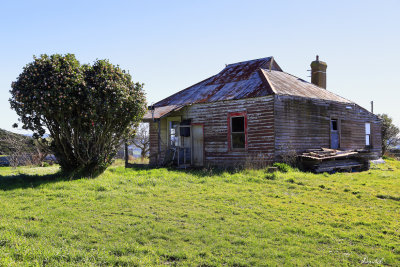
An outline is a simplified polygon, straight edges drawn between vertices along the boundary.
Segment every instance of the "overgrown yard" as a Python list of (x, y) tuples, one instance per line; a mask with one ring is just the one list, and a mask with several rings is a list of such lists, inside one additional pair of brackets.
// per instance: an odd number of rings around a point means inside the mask
[(390, 160), (386, 164), (377, 166), (368, 172), (316, 175), (292, 171), (270, 175), (261, 170), (240, 171), (235, 173), (210, 171), (182, 171), (163, 169), (125, 169), (119, 165), (111, 167), (97, 179), (82, 179), (70, 181), (56, 174), (58, 167), (34, 168), (0, 168), (0, 266), (32, 265), (69, 266), (113, 265), (130, 266), (174, 265), (183, 266), (207, 266), (324, 265), (329, 266), (358, 265), (365, 263), (398, 266), (400, 261), (400, 162)]

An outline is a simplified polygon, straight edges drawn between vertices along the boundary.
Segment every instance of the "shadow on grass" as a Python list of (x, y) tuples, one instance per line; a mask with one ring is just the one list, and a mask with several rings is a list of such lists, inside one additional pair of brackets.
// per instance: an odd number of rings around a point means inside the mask
[(0, 175), (0, 190), (6, 191), (10, 190), (19, 189), (31, 188), (35, 188), (43, 184), (51, 183), (55, 182), (64, 181), (68, 181), (81, 178), (82, 177), (71, 176), (60, 171), (54, 174), (40, 175), (19, 174), (17, 175)]
[(179, 172), (199, 177), (207, 177), (215, 175), (220, 175), (224, 173), (234, 174), (238, 172), (243, 171), (243, 168), (239, 168), (225, 167), (226, 168), (218, 167), (196, 167), (180, 168), (172, 166), (157, 166), (146, 164), (129, 164), (126, 168), (139, 171), (142, 170), (147, 170), (158, 169), (162, 168), (171, 171)]
[[(35, 188), (43, 184), (52, 183), (62, 181), (69, 181), (88, 177), (84, 175), (65, 173), (60, 171), (53, 174), (40, 175), (30, 174), (6, 175), (0, 175), (0, 190), (6, 191), (9, 190), (31, 188)], [(146, 164), (129, 164), (128, 168), (134, 170), (140, 171), (141, 170), (150, 170), (154, 169), (165, 168), (171, 171), (179, 172), (199, 177), (207, 177), (215, 175), (220, 175), (227, 172), (231, 174), (237, 173), (243, 169), (225, 168), (195, 168), (193, 167), (185, 169), (182, 169), (174, 167), (157, 167)]]
[(136, 170), (145, 170), (154, 169), (159, 168), (152, 165), (146, 164), (129, 163), (124, 167)]

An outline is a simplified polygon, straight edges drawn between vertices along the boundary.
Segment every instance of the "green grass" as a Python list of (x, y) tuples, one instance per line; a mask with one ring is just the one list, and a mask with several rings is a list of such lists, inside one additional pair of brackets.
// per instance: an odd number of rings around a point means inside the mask
[(154, 266), (161, 265), (184, 266), (335, 266), (358, 265), (365, 263), (399, 266), (400, 260), (400, 162), (388, 159), (387, 164), (374, 166), (370, 171), (359, 173), (322, 174), (318, 175), (292, 171), (269, 174), (262, 170), (247, 170), (234, 173), (214, 170), (194, 171), (183, 171), (163, 169), (125, 169), (121, 166), (113, 166), (96, 179), (69, 180), (59, 175), (56, 166), (41, 168), (0, 168), (0, 266)]

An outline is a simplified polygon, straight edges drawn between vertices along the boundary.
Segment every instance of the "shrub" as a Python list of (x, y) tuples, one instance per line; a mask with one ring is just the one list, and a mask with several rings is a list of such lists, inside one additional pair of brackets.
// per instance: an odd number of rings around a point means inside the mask
[(78, 172), (84, 175), (95, 176), (103, 172), (111, 164), (122, 139), (126, 140), (130, 135), (132, 130), (141, 119), (146, 109), (146, 104), (142, 84), (132, 82), (129, 74), (105, 60), (98, 60), (92, 65), (81, 65), (73, 54), (68, 54), (64, 56), (56, 54), (51, 56), (43, 55), (27, 65), (12, 86), (10, 104), (20, 117), (23, 129), (28, 129), (34, 132), (34, 137), (38, 139), (43, 138), (47, 129), (52, 139), (51, 145), (62, 170), (68, 172)]
[(292, 170), (292, 169), (288, 164), (284, 163), (279, 163), (277, 162), (273, 164), (273, 166), (278, 168), (279, 171), (286, 173)]
[(275, 172), (271, 173), (266, 173), (265, 179), (270, 180), (274, 180), (278, 177), (277, 176)]
[(286, 182), (291, 183), (295, 183), (295, 180), (293, 178), (289, 178), (291, 179), (286, 180)]

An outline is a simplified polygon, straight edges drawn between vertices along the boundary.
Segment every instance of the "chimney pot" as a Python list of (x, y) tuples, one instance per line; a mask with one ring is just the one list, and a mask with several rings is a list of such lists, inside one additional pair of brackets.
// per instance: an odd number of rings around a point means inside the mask
[(323, 88), (326, 89), (326, 74), (327, 64), (324, 62), (319, 60), (319, 56), (317, 54), (316, 59), (316, 60), (311, 63), (311, 83)]

